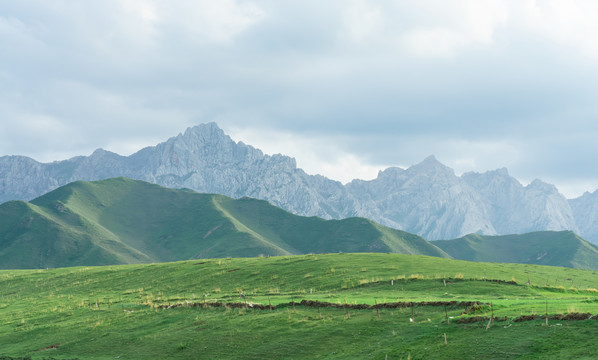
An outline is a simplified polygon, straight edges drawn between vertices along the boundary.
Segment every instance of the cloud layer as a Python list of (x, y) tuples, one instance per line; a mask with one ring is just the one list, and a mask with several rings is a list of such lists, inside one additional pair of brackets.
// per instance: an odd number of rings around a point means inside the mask
[(44, 162), (92, 152), (97, 146), (125, 154), (155, 143), (201, 122), (215, 121), (236, 139), (269, 151), (296, 156), (299, 167), (345, 181), (355, 177), (373, 177), (380, 167), (415, 164), (431, 153), (458, 172), (506, 168), (525, 183), (535, 178), (551, 181), (570, 196), (598, 187), (598, 144), (598, 64), (598, 4), (594, 1), (469, 0), (373, 1), (151, 1), (20, 1), (0, 4), (0, 103), (0, 155), (25, 154)]

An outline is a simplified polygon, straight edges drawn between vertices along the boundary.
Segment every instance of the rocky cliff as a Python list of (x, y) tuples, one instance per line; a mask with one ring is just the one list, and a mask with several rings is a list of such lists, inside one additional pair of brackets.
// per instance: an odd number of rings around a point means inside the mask
[(598, 244), (598, 189), (592, 193), (587, 192), (578, 198), (569, 200), (573, 215), (579, 230), (579, 234), (587, 240)]

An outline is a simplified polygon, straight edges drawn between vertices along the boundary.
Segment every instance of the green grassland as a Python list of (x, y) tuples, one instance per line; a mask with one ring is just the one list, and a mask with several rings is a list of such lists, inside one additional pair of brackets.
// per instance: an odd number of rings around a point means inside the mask
[[(67, 359), (312, 359), (316, 358), (345, 359), (505, 359), (509, 358), (542, 359), (596, 358), (595, 338), (598, 322), (592, 319), (580, 321), (559, 320), (514, 322), (520, 315), (543, 314), (548, 310), (549, 315), (581, 312), (598, 313), (598, 272), (547, 266), (493, 263), (478, 263), (415, 255), (376, 253), (338, 254), (241, 258), (204, 259), (169, 263), (65, 268), (42, 270), (0, 270), (0, 356)], [(413, 306), (359, 310), (344, 308), (345, 304), (378, 304), (398, 302), (415, 302)], [(418, 305), (425, 301), (477, 301), (483, 304), (476, 307)], [(487, 329), (488, 321), (460, 324), (458, 319), (476, 316), (489, 316), (493, 314), (506, 320), (496, 321)], [(304, 299), (325, 301), (342, 306), (318, 308), (291, 304)], [(205, 303), (242, 303), (241, 308), (201, 306)], [(251, 304), (276, 305), (271, 311), (252, 308)]]
[(335, 252), (389, 252), (449, 257), (446, 253), (419, 236), (388, 228), (364, 218), (352, 218), (341, 220), (325, 220), (320, 218), (297, 216), (274, 206), (265, 201), (247, 198), (235, 199), (220, 195), (195, 193), (191, 191), (168, 189), (149, 183), (122, 178), (116, 178), (94, 182), (75, 182), (57, 189), (30, 202), (12, 201), (0, 205), (0, 268), (51, 268), (71, 266), (102, 265), (162, 262), (201, 258), (282, 255)]
[(540, 231), (531, 233), (496, 236), (491, 236), (475, 234), (470, 234), (457, 239), (432, 241), (433, 244), (439, 247), (456, 259), (472, 261), (493, 262), (509, 262), (572, 267), (583, 269), (598, 269), (598, 247), (586, 241), (571, 231)]

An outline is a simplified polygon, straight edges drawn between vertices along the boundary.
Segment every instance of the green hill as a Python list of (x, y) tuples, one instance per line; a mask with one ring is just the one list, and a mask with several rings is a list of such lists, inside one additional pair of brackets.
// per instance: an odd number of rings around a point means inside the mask
[(419, 236), (388, 228), (363, 218), (352, 218), (341, 220), (324, 220), (320, 218), (296, 216), (261, 200), (245, 198), (236, 200), (222, 195), (201, 194), (186, 190), (174, 190), (143, 182), (120, 177), (96, 182), (75, 182), (55, 190), (30, 202), (12, 201), (0, 205), (0, 268), (49, 268), (70, 266), (162, 262), (188, 259), (222, 257), (240, 257), (340, 252), (388, 252), (449, 257), (446, 253)]
[(542, 231), (518, 235), (488, 236), (472, 234), (453, 240), (441, 240), (432, 242), (456, 259), (472, 261), (517, 263), (562, 266), (584, 269), (598, 269), (598, 247), (586, 241), (571, 231)]

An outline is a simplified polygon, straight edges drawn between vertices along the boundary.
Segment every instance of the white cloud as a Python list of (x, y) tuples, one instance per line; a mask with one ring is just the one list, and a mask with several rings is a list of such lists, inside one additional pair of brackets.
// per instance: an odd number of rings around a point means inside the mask
[(550, 41), (554, 41), (562, 46), (572, 48), (593, 59), (598, 59), (598, 36), (594, 36), (598, 33), (598, 2), (585, 0), (577, 1), (552, 0), (542, 1), (530, 1), (521, 2), (518, 12), (521, 16), (519, 25), (523, 28), (536, 33)]
[(586, 192), (594, 192), (598, 187), (598, 179), (574, 179), (568, 180), (547, 178), (546, 181), (555, 185), (561, 194), (562, 194), (569, 199), (573, 199), (583, 195)]
[(334, 140), (334, 135), (299, 134), (275, 130), (233, 126), (229, 127), (223, 126), (224, 130), (236, 141), (242, 141), (255, 147), (270, 155), (279, 153), (295, 158), (297, 166), (312, 175), (318, 174), (323, 175), (331, 179), (346, 183), (354, 179), (370, 180), (376, 177), (379, 170), (386, 168), (388, 165), (373, 164), (356, 154), (347, 152), (338, 146), (338, 142)]
[(506, 167), (513, 169), (517, 167), (522, 157), (522, 150), (520, 144), (513, 140), (483, 140), (453, 139), (436, 139), (434, 146), (439, 156), (446, 164), (454, 169), (457, 174), (473, 171), (481, 172)]
[(228, 43), (245, 30), (262, 20), (266, 14), (260, 7), (252, 3), (229, 0), (212, 1), (208, 0), (198, 1), (169, 1), (165, 2), (157, 1), (158, 6), (159, 20), (162, 26), (179, 28), (183, 34), (198, 41), (205, 41), (217, 43)]
[(347, 2), (346, 6), (343, 12), (343, 16), (344, 26), (351, 39), (358, 44), (364, 44), (365, 42), (372, 41), (376, 42), (376, 37), (380, 35), (386, 25), (386, 18), (383, 14), (381, 9), (376, 2), (364, 0), (353, 0)]
[(400, 36), (400, 43), (409, 54), (422, 57), (438, 57), (443, 58), (456, 56), (457, 52), (471, 46), (480, 45), (490, 45), (495, 41), (494, 37), (497, 28), (504, 25), (508, 18), (508, 9), (503, 1), (487, 1), (463, 0), (450, 2), (442, 1), (426, 1), (427, 7), (421, 7), (421, 3), (417, 5), (418, 15), (422, 17), (416, 21), (416, 25), (411, 27)]
[[(431, 153), (460, 173), (507, 166), (515, 176), (540, 177), (564, 183), (565, 176), (585, 179), (598, 178), (598, 168), (589, 165), (596, 157), (598, 77), (598, 2), (585, 0), (572, 1), (534, 0), (302, 1), (231, 0), (213, 1), (108, 0), (76, 2), (57, 0), (51, 2), (23, 0), (0, 4), (0, 46), (6, 50), (0, 58), (0, 154), (19, 153), (39, 158), (51, 158), (50, 154), (83, 154), (100, 146), (126, 155), (141, 146), (153, 144), (200, 122), (216, 121), (237, 138), (271, 153), (283, 153), (296, 157), (300, 168), (344, 181), (375, 176), (379, 168), (390, 165), (417, 163)], [(44, 140), (37, 129), (47, 129), (55, 141)], [(549, 134), (561, 139), (556, 150), (554, 141)]]
[(455, 51), (467, 44), (466, 39), (457, 32), (449, 28), (425, 28), (423, 29), (413, 30), (407, 33), (403, 39), (403, 43), (407, 51), (414, 55), (424, 57), (451, 57), (455, 55)]

